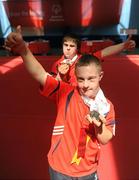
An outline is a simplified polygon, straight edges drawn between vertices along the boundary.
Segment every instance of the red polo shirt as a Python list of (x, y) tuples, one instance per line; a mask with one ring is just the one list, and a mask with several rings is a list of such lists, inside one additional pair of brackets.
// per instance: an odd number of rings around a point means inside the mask
[[(98, 160), (99, 160), (100, 146), (98, 141), (96, 138), (93, 124), (88, 123), (85, 117), (89, 113), (89, 109), (84, 103), (81, 97), (78, 92), (77, 88), (70, 85), (61, 81), (60, 82), (56, 80), (51, 76), (48, 76), (44, 88), (41, 92), (41, 94), (49, 98), (56, 100), (58, 108), (58, 112), (53, 130), (51, 142), (51, 146), (50, 150), (48, 154), (48, 160), (51, 167), (55, 170), (69, 176), (78, 177), (89, 175), (97, 170)], [(86, 136), (87, 140), (85, 148), (85, 154), (84, 158), (77, 158), (77, 152), (79, 144), (80, 132), (82, 128), (85, 128)], [(112, 133), (113, 127), (115, 123), (115, 117), (114, 108), (111, 102), (109, 100), (110, 106), (110, 111), (106, 118), (107, 122), (107, 126)]]

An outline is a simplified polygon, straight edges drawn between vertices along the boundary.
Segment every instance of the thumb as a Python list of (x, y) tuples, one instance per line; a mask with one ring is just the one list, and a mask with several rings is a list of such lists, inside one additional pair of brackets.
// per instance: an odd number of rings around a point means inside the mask
[(21, 34), (22, 33), (21, 26), (22, 25), (18, 25), (16, 28), (16, 32)]
[(130, 41), (132, 37), (132, 33), (131, 35), (130, 33), (127, 39), (127, 41)]

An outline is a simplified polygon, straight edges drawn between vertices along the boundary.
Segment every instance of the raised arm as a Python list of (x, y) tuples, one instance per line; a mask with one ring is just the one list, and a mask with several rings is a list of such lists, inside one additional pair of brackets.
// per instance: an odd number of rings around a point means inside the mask
[(33, 78), (37, 80), (42, 86), (44, 85), (48, 74), (43, 67), (37, 60), (33, 54), (31, 52), (26, 43), (23, 39), (21, 31), (21, 26), (17, 26), (16, 30), (15, 32), (11, 32), (6, 39), (5, 42), (4, 46), (7, 50), (12, 51), (19, 54), (22, 58), (26, 68)]
[(101, 54), (102, 58), (113, 55), (117, 54), (125, 50), (133, 50), (131, 49), (135, 48), (136, 44), (134, 40), (131, 40), (132, 36), (133, 35), (129, 35), (128, 39), (124, 42), (114, 45), (107, 47), (102, 50), (101, 49)]

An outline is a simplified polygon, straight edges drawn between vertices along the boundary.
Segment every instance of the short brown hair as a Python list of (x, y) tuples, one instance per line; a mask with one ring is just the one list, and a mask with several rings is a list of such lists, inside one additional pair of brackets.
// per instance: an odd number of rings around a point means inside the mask
[(75, 71), (76, 73), (76, 69), (79, 67), (83, 66), (87, 66), (91, 64), (94, 64), (98, 67), (99, 71), (102, 71), (102, 66), (101, 62), (98, 58), (93, 55), (89, 54), (85, 54), (81, 56), (75, 65)]
[(66, 34), (63, 38), (62, 43), (63, 45), (65, 41), (69, 41), (70, 40), (74, 42), (77, 46), (78, 51), (80, 48), (80, 41), (79, 37), (75, 34), (69, 33), (70, 34)]

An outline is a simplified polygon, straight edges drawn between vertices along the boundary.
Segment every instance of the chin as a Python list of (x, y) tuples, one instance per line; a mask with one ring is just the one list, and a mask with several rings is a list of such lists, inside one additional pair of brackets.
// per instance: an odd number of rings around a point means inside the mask
[(91, 91), (85, 91), (79, 90), (81, 95), (84, 96), (91, 98), (95, 97), (94, 96), (94, 93)]
[(88, 93), (83, 93), (84, 96), (88, 96), (86, 97), (92, 98), (92, 94)]
[(90, 98), (94, 99), (95, 96), (94, 92), (93, 92), (84, 93), (86, 94), (84, 95)]
[(65, 55), (66, 58), (69, 59), (72, 57), (69, 55)]
[(85, 95), (89, 98), (93, 98), (91, 99), (95, 98), (91, 95)]

